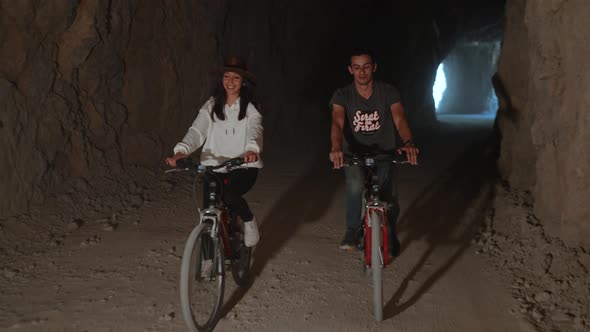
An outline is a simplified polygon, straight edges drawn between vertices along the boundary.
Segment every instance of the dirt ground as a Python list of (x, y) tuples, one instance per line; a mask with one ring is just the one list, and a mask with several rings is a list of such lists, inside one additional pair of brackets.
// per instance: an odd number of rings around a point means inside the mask
[[(420, 137), (422, 151), (421, 166), (401, 167), (399, 175), (402, 212), (399, 222), (402, 255), (384, 270), (385, 321), (376, 324), (372, 317), (370, 279), (363, 272), (360, 253), (343, 253), (336, 248), (343, 234), (343, 173), (330, 169), (326, 146), (301, 147), (280, 152), (270, 150), (265, 156), (265, 167), (248, 199), (261, 222), (262, 239), (255, 250), (252, 270), (255, 282), (247, 289), (237, 289), (228, 275), (224, 313), (215, 331), (534, 331), (539, 322), (532, 319), (507, 280), (512, 278), (492, 256), (481, 255), (482, 236), (492, 203), (495, 185), (489, 146), (483, 143), (491, 132), (491, 121), (476, 118), (459, 121), (446, 119), (440, 128)], [(76, 190), (57, 196), (28, 214), (0, 221), (0, 293), (0, 331), (185, 331), (179, 305), (178, 278), (184, 241), (195, 224), (196, 208), (191, 195), (191, 177), (137, 170), (136, 180), (124, 194), (107, 197), (82, 197)], [(583, 329), (585, 322), (579, 318), (571, 328)]]

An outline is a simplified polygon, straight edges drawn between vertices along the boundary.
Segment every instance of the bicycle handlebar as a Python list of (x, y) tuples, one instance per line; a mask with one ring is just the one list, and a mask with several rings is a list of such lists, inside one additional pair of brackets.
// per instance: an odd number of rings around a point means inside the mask
[(391, 162), (397, 164), (405, 164), (410, 163), (405, 153), (399, 154), (395, 153), (393, 154), (388, 154), (366, 155), (361, 156), (357, 155), (344, 155), (344, 161), (343, 166), (347, 167), (356, 165), (367, 166), (374, 166), (376, 162)]
[(176, 168), (169, 169), (165, 171), (166, 173), (170, 172), (190, 170), (194, 170), (198, 173), (204, 173), (223, 168), (231, 169), (240, 166), (245, 163), (244, 159), (240, 157), (236, 157), (228, 160), (219, 165), (215, 166), (209, 166), (203, 165), (196, 163), (190, 159), (186, 158), (180, 159), (176, 161)]

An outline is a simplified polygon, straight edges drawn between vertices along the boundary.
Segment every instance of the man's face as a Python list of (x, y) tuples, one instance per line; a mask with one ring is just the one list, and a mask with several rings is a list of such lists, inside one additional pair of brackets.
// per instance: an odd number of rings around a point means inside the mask
[(356, 56), (351, 56), (351, 63), (348, 67), (350, 74), (353, 75), (356, 84), (361, 85), (366, 85), (370, 83), (373, 78), (373, 73), (377, 70), (377, 65), (373, 61), (369, 55), (360, 55)]

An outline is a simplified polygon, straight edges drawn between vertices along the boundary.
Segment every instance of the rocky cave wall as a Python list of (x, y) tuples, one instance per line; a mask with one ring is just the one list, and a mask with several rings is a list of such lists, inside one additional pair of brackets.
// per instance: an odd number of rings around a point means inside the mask
[(317, 63), (316, 53), (301, 51), (306, 47), (320, 51), (337, 50), (326, 36), (346, 34), (341, 28), (337, 34), (328, 26), (314, 30), (325, 20), (340, 13), (331, 10), (329, 1), (322, 11), (308, 2), (192, 0), (165, 2), (131, 0), (119, 1), (84, 0), (80, 1), (1, 0), (0, 7), (0, 149), (4, 157), (0, 158), (0, 217), (24, 212), (31, 203), (39, 202), (52, 193), (76, 184), (106, 194), (117, 190), (116, 181), (106, 181), (124, 176), (137, 167), (158, 169), (176, 141), (182, 138), (200, 106), (208, 96), (216, 79), (210, 72), (229, 53), (243, 56), (259, 79), (257, 90), (266, 92), (258, 97), (263, 104), (267, 140), (280, 135), (286, 140), (293, 139), (297, 123), (303, 119), (305, 84)]
[[(279, 148), (295, 141), (308, 140), (310, 145), (328, 137), (323, 126), (330, 119), (326, 103), (334, 89), (349, 82), (347, 51), (354, 46), (370, 46), (378, 52), (380, 63), (379, 76), (400, 88), (413, 128), (434, 124), (432, 89), (437, 67), (459, 39), (466, 38), (497, 22), (503, 5), (502, 0), (487, 0), (471, 6), (470, 1), (456, 0), (419, 3), (415, 1), (386, 2), (377, 0), (360, 2), (323, 1), (321, 6), (310, 0), (296, 2), (268, 0), (246, 1), (214, 0), (160, 2), (133, 0), (112, 1), (86, 0), (82, 1), (0, 0), (0, 149), (5, 155), (0, 160), (0, 217), (22, 213), (31, 204), (65, 188), (75, 187), (107, 195), (121, 189), (126, 183), (120, 180), (138, 168), (158, 171), (174, 143), (181, 138), (217, 79), (209, 72), (227, 54), (238, 54), (246, 59), (259, 82), (255, 92), (262, 103), (266, 141), (281, 142)], [(364, 12), (378, 15), (357, 15)]]
[(590, 51), (590, 40), (586, 29), (590, 24), (590, 7), (587, 1), (549, 1), (516, 0), (507, 2), (506, 21), (506, 32), (499, 63), (498, 74), (495, 79), (500, 105), (497, 121), (502, 135), (501, 152), (499, 163), (501, 171), (512, 186), (531, 191), (535, 200), (534, 209), (549, 234), (560, 238), (568, 245), (590, 247), (590, 111), (590, 65), (586, 59)]

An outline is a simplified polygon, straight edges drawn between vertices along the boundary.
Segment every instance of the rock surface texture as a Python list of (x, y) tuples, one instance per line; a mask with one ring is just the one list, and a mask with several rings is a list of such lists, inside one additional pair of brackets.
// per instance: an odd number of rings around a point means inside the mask
[(590, 66), (585, 58), (590, 50), (590, 40), (582, 27), (589, 25), (590, 7), (586, 1), (519, 1), (508, 1), (506, 11), (506, 32), (501, 54), (497, 78), (499, 84), (503, 85), (502, 106), (498, 115), (498, 124), (503, 137), (499, 164), (502, 172), (513, 187), (531, 191), (534, 201), (534, 211), (549, 235), (559, 237), (569, 246), (590, 246), (590, 161), (590, 106)]
[[(139, 168), (157, 171), (171, 147), (182, 135), (217, 80), (210, 70), (219, 64), (224, 55), (231, 53), (243, 56), (258, 77), (257, 91), (264, 115), (266, 139), (285, 144), (308, 139), (310, 145), (326, 137), (324, 132), (328, 117), (326, 102), (334, 88), (346, 81), (347, 49), (362, 42), (379, 50), (380, 77), (399, 86), (413, 127), (427, 126), (435, 121), (431, 89), (439, 62), (446, 58), (466, 63), (456, 45), (471, 45), (475, 42), (492, 43), (501, 36), (499, 1), (487, 1), (479, 6), (453, 6), (440, 2), (428, 8), (407, 2), (386, 5), (369, 1), (357, 7), (336, 1), (325, 2), (321, 8), (305, 1), (295, 3), (265, 0), (246, 3), (227, 1), (182, 1), (160, 3), (136, 1), (5, 1), (0, 1), (0, 149), (5, 157), (0, 158), (0, 218), (18, 215), (34, 204), (74, 188), (78, 192), (115, 194), (130, 183), (126, 179)], [(507, 3), (504, 25), (505, 31), (496, 83), (503, 85), (498, 123), (503, 138), (499, 163), (502, 172), (514, 188), (532, 191), (535, 213), (550, 234), (561, 238), (570, 246), (590, 244), (590, 211), (587, 202), (590, 198), (590, 156), (589, 103), (590, 74), (584, 58), (590, 47), (584, 28), (590, 8), (583, 0), (539, 2), (520, 0)], [(354, 16), (357, 11), (370, 11), (394, 17), (390, 21)], [(485, 91), (485, 81), (482, 88), (472, 83), (471, 89)], [(352, 18), (357, 25), (340, 23)], [(454, 84), (463, 92), (460, 82)]]
[[(295, 137), (297, 124), (304, 120), (301, 95), (316, 60), (313, 52), (299, 52), (303, 46), (320, 51), (326, 49), (321, 33), (312, 34), (305, 24), (316, 26), (331, 13), (311, 10), (301, 5), (268, 1), (237, 3), (230, 1), (187, 1), (163, 2), (86, 0), (82, 1), (0, 1), (0, 151), (4, 151), (0, 163), (0, 197), (0, 217), (21, 214), (33, 203), (39, 203), (54, 192), (61, 192), (83, 182), (92, 191), (108, 193), (118, 191), (114, 180), (128, 176), (136, 166), (156, 170), (177, 140), (182, 137), (201, 105), (210, 94), (216, 78), (211, 72), (229, 53), (243, 56), (259, 79), (258, 91), (267, 91), (262, 99), (267, 139), (280, 132), (286, 139)], [(332, 34), (328, 27), (322, 33)]]

